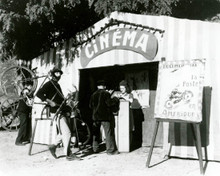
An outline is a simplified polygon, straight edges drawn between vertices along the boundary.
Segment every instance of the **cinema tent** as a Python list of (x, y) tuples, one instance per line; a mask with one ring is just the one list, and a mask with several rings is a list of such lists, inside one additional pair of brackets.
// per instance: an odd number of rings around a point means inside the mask
[[(220, 64), (219, 60), (220, 56), (219, 44), (220, 38), (220, 24), (211, 22), (207, 22), (196, 20), (181, 19), (165, 16), (159, 16), (141, 15), (126, 13), (113, 12), (110, 16), (103, 19), (86, 30), (87, 35), (78, 34), (82, 41), (81, 46), (73, 47), (72, 39), (68, 40), (64, 44), (54, 48), (32, 60), (32, 68), (37, 67), (38, 75), (45, 74), (55, 65), (60, 66), (64, 72), (63, 76), (60, 82), (65, 94), (76, 85), (79, 91), (79, 98), (81, 109), (85, 116), (89, 117), (91, 113), (88, 107), (89, 98), (95, 89), (95, 82), (99, 79), (106, 79), (110, 90), (114, 89), (118, 90), (118, 84), (122, 79), (126, 79), (130, 85), (132, 90), (142, 90), (149, 93), (144, 95), (140, 101), (144, 115), (144, 120), (142, 124), (142, 146), (150, 146), (155, 121), (154, 116), (154, 104), (157, 87), (158, 65), (161, 60), (171, 61), (180, 60), (206, 59), (205, 70), (205, 81), (203, 91), (203, 95), (201, 133), (203, 157), (207, 156), (209, 160), (220, 160), (220, 109), (218, 103), (220, 96), (220, 82), (216, 75), (220, 75)], [(157, 136), (156, 145), (163, 147), (165, 153), (168, 149), (169, 144), (172, 144), (171, 156), (194, 158), (198, 158), (195, 145), (193, 141), (191, 130), (187, 124), (163, 123), (159, 128), (159, 132)], [(76, 48), (78, 53), (72, 54)]]

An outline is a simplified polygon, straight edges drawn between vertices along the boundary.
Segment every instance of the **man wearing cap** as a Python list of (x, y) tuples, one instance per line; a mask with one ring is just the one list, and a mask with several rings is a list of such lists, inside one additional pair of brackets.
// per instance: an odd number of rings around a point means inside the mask
[[(43, 101), (46, 101), (50, 107), (50, 111), (51, 113), (55, 113), (61, 104), (63, 102), (64, 98), (61, 87), (60, 86), (58, 82), (60, 79), (63, 72), (59, 69), (55, 67), (51, 71), (51, 75), (52, 79), (45, 83), (38, 91), (36, 95), (38, 97)], [(66, 159), (70, 161), (72, 160), (79, 159), (73, 154), (71, 154), (70, 145), (71, 136), (71, 132), (68, 125), (68, 122), (64, 114), (61, 114), (61, 115), (56, 121), (58, 129), (58, 133), (57, 138), (54, 145), (49, 146), (49, 149), (54, 158), (57, 158), (56, 153), (56, 149), (58, 145), (62, 142), (64, 147), (64, 154), (66, 155)]]
[(105, 133), (106, 139), (106, 150), (107, 154), (112, 155), (118, 154), (119, 153), (116, 146), (114, 129), (115, 127), (115, 122), (113, 113), (111, 109), (112, 105), (113, 107), (115, 102), (111, 97), (111, 94), (107, 91), (106, 90), (106, 85), (104, 80), (99, 80), (97, 83), (97, 87), (98, 89), (92, 94), (89, 105), (93, 112), (93, 116), (92, 117), (94, 122), (93, 125), (93, 149), (94, 153), (98, 153), (99, 151), (99, 145), (98, 145), (100, 138), (100, 128), (102, 124)]

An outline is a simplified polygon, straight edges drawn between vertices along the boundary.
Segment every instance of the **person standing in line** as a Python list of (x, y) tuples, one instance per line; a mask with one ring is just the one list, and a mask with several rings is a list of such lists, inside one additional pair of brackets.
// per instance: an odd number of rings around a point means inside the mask
[(123, 80), (119, 83), (120, 92), (121, 92), (118, 96), (120, 99), (131, 102), (130, 103), (130, 125), (131, 135), (130, 133), (131, 148), (132, 150), (138, 148), (142, 146), (142, 123), (144, 120), (144, 115), (142, 111), (141, 106), (137, 99), (136, 98), (132, 93), (132, 91), (130, 94), (129, 87), (127, 81)]
[(123, 80), (119, 83), (120, 94), (118, 96), (119, 99), (122, 99), (130, 102), (131, 104), (133, 101), (133, 95), (130, 93), (129, 88), (127, 81)]
[(18, 103), (17, 112), (18, 115), (20, 120), (20, 126), (17, 137), (15, 143), (15, 145), (19, 146), (23, 146), (26, 144), (30, 143), (31, 131), (31, 115), (33, 98), (31, 94), (30, 96), (31, 87), (32, 89), (32, 84), (28, 82), (26, 84), (25, 82), (24, 88), (21, 93), (21, 98)]
[(133, 137), (133, 133), (135, 129), (134, 122), (134, 118), (133, 113), (131, 108), (131, 104), (132, 104), (134, 100), (133, 95), (134, 94), (130, 93), (130, 88), (126, 80), (122, 80), (119, 84), (120, 93), (116, 96), (121, 100), (119, 101), (125, 101), (129, 102), (129, 115), (128, 119), (129, 118), (130, 133), (129, 137), (130, 135), (130, 145), (132, 149), (133, 140), (134, 136)]
[(92, 94), (89, 105), (92, 110), (93, 126), (93, 143), (92, 145), (94, 154), (99, 152), (100, 128), (102, 124), (102, 128), (103, 127), (106, 139), (106, 151), (108, 155), (112, 155), (119, 154), (118, 150), (116, 145), (114, 127), (115, 129), (115, 121), (113, 113), (111, 107), (115, 105), (115, 100), (111, 98), (111, 94), (106, 89), (106, 84), (104, 80), (99, 80), (97, 83), (97, 90)]
[[(63, 74), (62, 70), (59, 69), (55, 67), (51, 70), (51, 73), (52, 79), (45, 83), (38, 91), (36, 95), (38, 97), (43, 101), (46, 101), (50, 107), (50, 112), (55, 114), (57, 110), (61, 104), (64, 100), (64, 96), (63, 95), (62, 90), (58, 82), (60, 79), (62, 74)], [(68, 161), (77, 160), (81, 159), (75, 155), (71, 153), (70, 145), (71, 137), (71, 132), (69, 126), (68, 121), (66, 117), (67, 113), (64, 109), (66, 109), (64, 105), (64, 108), (62, 111), (61, 116), (60, 116), (56, 119), (57, 133), (58, 133), (54, 144), (49, 146), (49, 149), (53, 157), (57, 159), (56, 153), (56, 149), (58, 145), (62, 142), (64, 147), (64, 153)]]

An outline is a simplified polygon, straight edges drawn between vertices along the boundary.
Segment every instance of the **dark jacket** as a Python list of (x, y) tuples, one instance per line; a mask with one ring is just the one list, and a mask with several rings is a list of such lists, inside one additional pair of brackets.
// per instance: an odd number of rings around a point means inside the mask
[(115, 103), (111, 97), (110, 93), (105, 90), (101, 90), (99, 88), (96, 92), (95, 91), (91, 97), (89, 106), (93, 111), (93, 120), (96, 121), (110, 121), (114, 116), (112, 111), (111, 108)]
[(20, 99), (18, 103), (17, 112), (26, 113), (27, 114), (31, 113), (32, 109), (32, 107), (27, 105), (26, 103), (26, 99), (24, 98), (22, 99)]
[(21, 93), (21, 99), (19, 99), (17, 108), (17, 112), (28, 114), (31, 113), (32, 109), (32, 105), (28, 105), (27, 98), (32, 99), (33, 99), (33, 94), (29, 95), (25, 95), (24, 97), (23, 92), (28, 89), (24, 88)]
[(51, 107), (50, 110), (52, 113), (55, 113), (59, 106), (63, 101), (64, 99), (62, 91), (60, 85), (56, 82), (52, 80), (50, 81), (49, 81), (42, 86), (43, 87), (39, 89), (36, 95), (38, 97), (43, 101), (45, 101), (47, 99), (54, 101), (58, 106), (54, 107)]

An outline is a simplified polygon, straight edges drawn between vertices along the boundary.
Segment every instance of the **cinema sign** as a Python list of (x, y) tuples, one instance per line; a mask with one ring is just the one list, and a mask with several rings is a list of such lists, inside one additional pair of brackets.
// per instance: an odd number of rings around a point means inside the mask
[(133, 51), (142, 55), (148, 60), (153, 60), (155, 57), (157, 53), (158, 47), (158, 41), (156, 37), (151, 33), (145, 30), (137, 29), (121, 28), (113, 30), (110, 30), (102, 34), (101, 34), (83, 47), (81, 51), (81, 63), (83, 67), (87, 66), (88, 63), (97, 56), (101, 54), (114, 49), (119, 50), (119, 49), (124, 50), (129, 50)]

